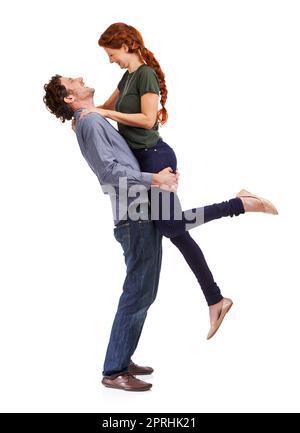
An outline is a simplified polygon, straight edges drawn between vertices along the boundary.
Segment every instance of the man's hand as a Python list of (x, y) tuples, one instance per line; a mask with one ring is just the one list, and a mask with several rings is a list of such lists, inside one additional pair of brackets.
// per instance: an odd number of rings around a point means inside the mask
[(177, 190), (178, 185), (179, 173), (177, 169), (176, 174), (174, 174), (172, 168), (168, 167), (156, 174), (153, 174), (152, 181), (152, 186), (159, 187), (162, 189), (172, 192), (176, 192)]

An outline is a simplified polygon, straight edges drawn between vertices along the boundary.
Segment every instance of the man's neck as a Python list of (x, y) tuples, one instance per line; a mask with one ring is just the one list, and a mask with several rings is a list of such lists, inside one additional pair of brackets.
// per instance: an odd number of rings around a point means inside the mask
[(87, 101), (83, 101), (77, 102), (72, 105), (72, 109), (75, 111), (79, 109), (90, 109), (95, 108), (95, 105), (93, 100), (89, 100)]

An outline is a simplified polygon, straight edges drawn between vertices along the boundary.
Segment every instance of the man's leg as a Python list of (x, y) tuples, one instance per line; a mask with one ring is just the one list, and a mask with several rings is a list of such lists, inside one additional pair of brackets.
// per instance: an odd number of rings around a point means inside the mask
[(150, 306), (156, 298), (161, 264), (161, 257), (162, 251), (161, 240), (162, 236), (152, 221), (129, 221), (114, 229), (114, 233), (116, 238), (122, 246), (127, 268), (127, 273), (123, 287), (123, 292), (120, 298), (117, 311), (112, 328), (108, 347), (104, 364), (103, 375), (108, 376), (127, 371), (132, 356), (137, 346), (148, 310)]

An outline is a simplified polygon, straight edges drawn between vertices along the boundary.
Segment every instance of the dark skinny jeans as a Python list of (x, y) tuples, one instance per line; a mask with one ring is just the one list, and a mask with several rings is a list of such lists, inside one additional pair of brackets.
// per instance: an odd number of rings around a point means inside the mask
[[(177, 194), (153, 188), (149, 195), (151, 203), (151, 212), (155, 214), (154, 220), (161, 234), (169, 238), (172, 243), (179, 249), (198, 281), (209, 306), (217, 303), (223, 298), (220, 289), (216, 283), (199, 246), (189, 234), (189, 230), (201, 224), (220, 218), (229, 216), (231, 217), (245, 213), (241, 198), (234, 198), (223, 202), (192, 209), (183, 212)], [(175, 153), (171, 147), (160, 138), (155, 146), (147, 149), (132, 150), (137, 159), (143, 172), (157, 173), (167, 167), (171, 167), (174, 172), (177, 170), (177, 161)], [(168, 213), (164, 215), (163, 210), (163, 203), (167, 203)], [(155, 197), (155, 201), (158, 205), (154, 210), (152, 205)]]

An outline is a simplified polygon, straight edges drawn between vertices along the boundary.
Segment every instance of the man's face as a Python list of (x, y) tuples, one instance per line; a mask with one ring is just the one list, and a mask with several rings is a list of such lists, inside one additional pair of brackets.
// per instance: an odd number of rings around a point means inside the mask
[(71, 101), (68, 102), (78, 102), (83, 101), (92, 97), (95, 91), (95, 89), (85, 86), (84, 82), (82, 77), (74, 78), (65, 77), (61, 77), (60, 80), (61, 83), (66, 89), (70, 95)]

